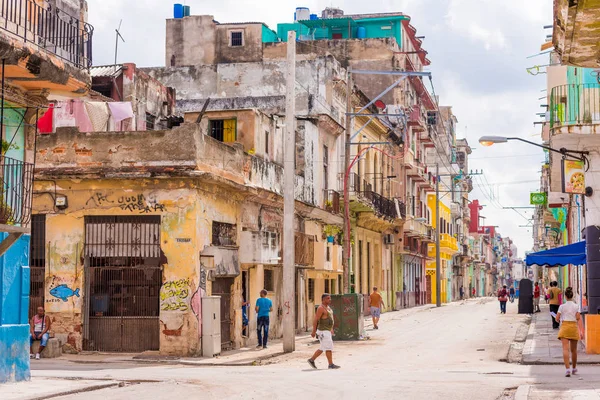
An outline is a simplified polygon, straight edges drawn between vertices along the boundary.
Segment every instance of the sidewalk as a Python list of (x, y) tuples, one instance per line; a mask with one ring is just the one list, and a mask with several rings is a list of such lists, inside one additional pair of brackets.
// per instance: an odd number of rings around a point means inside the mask
[(119, 382), (108, 380), (80, 380), (64, 379), (35, 377), (26, 382), (0, 384), (0, 399), (5, 400), (35, 400), (61, 396), (65, 396), (70, 394), (98, 390), (119, 385)]
[[(561, 341), (557, 339), (558, 331), (553, 329), (548, 305), (540, 305), (542, 312), (533, 315), (526, 342), (523, 350), (522, 359), (522, 364), (529, 365), (563, 364), (562, 345)], [(580, 343), (578, 354), (578, 364), (600, 364), (600, 355), (586, 354), (582, 343)]]

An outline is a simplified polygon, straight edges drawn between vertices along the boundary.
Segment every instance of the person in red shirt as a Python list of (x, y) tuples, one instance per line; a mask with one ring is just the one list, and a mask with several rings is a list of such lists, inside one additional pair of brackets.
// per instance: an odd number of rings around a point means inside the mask
[(534, 293), (534, 297), (533, 301), (534, 307), (534, 312), (541, 312), (539, 305), (540, 299), (540, 288), (538, 282), (535, 282)]

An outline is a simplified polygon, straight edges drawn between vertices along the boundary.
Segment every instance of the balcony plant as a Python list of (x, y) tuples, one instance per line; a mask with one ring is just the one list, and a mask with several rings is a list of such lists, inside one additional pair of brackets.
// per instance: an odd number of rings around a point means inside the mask
[(333, 207), (333, 203), (329, 200), (326, 200), (325, 203), (325, 209), (328, 211), (332, 211)]
[(325, 239), (326, 238), (329, 243), (334, 243), (335, 241), (335, 236), (341, 235), (342, 231), (343, 230), (339, 227), (334, 225), (325, 225), (323, 229), (323, 234)]
[(13, 211), (11, 207), (5, 202), (2, 194), (0, 194), (0, 224), (7, 225), (14, 225)]
[(2, 155), (5, 155), (8, 151), (9, 150), (15, 150), (20, 148), (16, 145), (17, 144), (7, 142), (6, 140), (2, 140)]

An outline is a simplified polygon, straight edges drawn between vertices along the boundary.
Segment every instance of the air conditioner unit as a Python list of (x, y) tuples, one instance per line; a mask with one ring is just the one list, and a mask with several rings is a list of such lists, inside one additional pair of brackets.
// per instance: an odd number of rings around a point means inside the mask
[(394, 244), (394, 235), (390, 234), (385, 234), (383, 238), (384, 240), (384, 244)]

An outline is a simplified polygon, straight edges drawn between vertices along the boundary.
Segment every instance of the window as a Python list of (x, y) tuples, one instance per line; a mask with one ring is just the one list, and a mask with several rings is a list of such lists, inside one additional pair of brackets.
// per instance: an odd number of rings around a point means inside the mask
[(268, 155), (269, 153), (269, 131), (265, 131), (265, 154)]
[(237, 138), (236, 127), (236, 119), (224, 119), (222, 120), (211, 120), (209, 123), (209, 135), (215, 139), (220, 141), (229, 143), (231, 142), (235, 142)]
[(326, 261), (329, 262), (331, 261), (331, 247), (328, 245), (327, 244), (326, 251)]
[(262, 232), (262, 245), (264, 249), (274, 251), (278, 249), (278, 234), (275, 232), (264, 231), (266, 232)]
[(212, 227), (212, 244), (216, 246), (236, 246), (236, 238), (237, 234), (236, 229), (236, 225), (232, 224), (217, 222), (213, 222)]
[(335, 283), (336, 285), (336, 281), (335, 279), (331, 279), (331, 283), (330, 285), (332, 294), (336, 294), (339, 292), (336, 290)]
[(243, 46), (243, 31), (231, 31), (230, 34), (230, 46), (233, 47), (239, 47)]
[(330, 281), (329, 279), (325, 279), (324, 282), (324, 293), (331, 294), (330, 291)]
[(324, 189), (327, 190), (329, 185), (328, 184), (328, 161), (329, 157), (328, 152), (328, 148), (327, 146), (323, 146), (323, 175)]
[(146, 130), (154, 130), (155, 128), (155, 124), (156, 118), (157, 117), (152, 114), (148, 113), (146, 113)]
[(264, 289), (270, 292), (274, 292), (274, 271), (269, 269), (265, 269), (264, 272)]
[(308, 280), (308, 299), (310, 302), (314, 302), (315, 298), (315, 284), (314, 279), (310, 278)]

